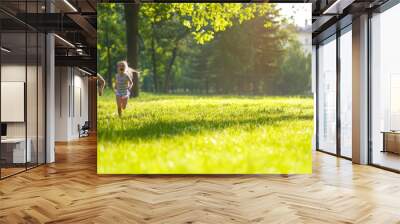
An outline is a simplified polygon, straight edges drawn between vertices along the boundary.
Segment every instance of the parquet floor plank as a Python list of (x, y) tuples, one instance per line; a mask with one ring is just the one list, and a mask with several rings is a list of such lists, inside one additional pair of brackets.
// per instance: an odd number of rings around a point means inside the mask
[(56, 144), (56, 163), (42, 166), (0, 181), (0, 223), (128, 223), (160, 223), (164, 224), (187, 223), (328, 223), (395, 223), (400, 224), (400, 175), (368, 166), (355, 165), (348, 161), (318, 152), (314, 153), (313, 175), (305, 175), (159, 175), (155, 176), (143, 175), (96, 175), (96, 140), (94, 136), (70, 143)]

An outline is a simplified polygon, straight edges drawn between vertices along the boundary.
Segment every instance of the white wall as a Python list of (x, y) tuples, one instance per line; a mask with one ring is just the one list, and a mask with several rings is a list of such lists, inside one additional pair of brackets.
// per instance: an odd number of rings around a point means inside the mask
[[(12, 64), (3, 64), (1, 67), (1, 81), (12, 81), (25, 82), (26, 68), (24, 63), (24, 65)], [(25, 122), (7, 122), (7, 136), (10, 137), (25, 137)], [(2, 108), (2, 110), (6, 110), (8, 108)]]
[(55, 141), (68, 141), (79, 138), (78, 125), (83, 125), (88, 119), (88, 78), (76, 68), (68, 67), (56, 67), (56, 81), (55, 106), (56, 132)]
[[(44, 128), (45, 124), (44, 113), (44, 102), (45, 98), (44, 93), (44, 84), (43, 80), (44, 76), (41, 65), (40, 67), (15, 63), (13, 64), (4, 64), (1, 66), (2, 82), (22, 82), (26, 83), (26, 89), (27, 93), (26, 98), (26, 110), (24, 104), (21, 108), (13, 110), (23, 110), (18, 112), (24, 114), (26, 111), (26, 121), (18, 122), (7, 122), (7, 137), (12, 138), (24, 138), (26, 135), (32, 145), (28, 146), (31, 148), (32, 161), (35, 162), (37, 158), (39, 163), (44, 163), (45, 156), (45, 142), (44, 138), (45, 132)], [(13, 113), (12, 108), (8, 107), (2, 107), (1, 109), (3, 113)], [(24, 90), (20, 90), (20, 94), (24, 94)], [(6, 95), (2, 95), (2, 98), (7, 97)]]
[[(4, 65), (4, 63), (1, 67), (1, 80), (4, 81), (18, 81), (25, 82), (25, 76), (26, 72), (25, 70), (26, 68), (24, 63), (24, 65), (12, 64)], [(26, 125), (25, 122), (7, 122), (7, 137), (25, 137), (25, 129)], [(1, 110), (7, 110), (7, 108), (1, 108)]]
[[(83, 73), (79, 73), (79, 75), (75, 75), (74, 85), (75, 87), (75, 108), (74, 106), (75, 112), (75, 117), (73, 125), (75, 127), (77, 127), (78, 124), (83, 125), (85, 121), (88, 121), (88, 78), (86, 77), (81, 76), (82, 74)], [(77, 136), (79, 135), (77, 128), (75, 128), (73, 130), (74, 135)]]
[(68, 123), (69, 111), (69, 103), (68, 105), (69, 98), (68, 93), (69, 91), (70, 77), (68, 74), (69, 69), (66, 67), (56, 67), (55, 70), (55, 141), (67, 141), (68, 139), (69, 127)]

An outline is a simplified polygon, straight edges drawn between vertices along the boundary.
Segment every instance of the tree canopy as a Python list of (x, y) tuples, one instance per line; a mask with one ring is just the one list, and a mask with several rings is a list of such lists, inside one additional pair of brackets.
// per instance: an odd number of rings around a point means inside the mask
[(133, 6), (111, 3), (98, 5), (98, 69), (100, 73), (105, 75), (110, 84), (114, 73), (116, 61), (127, 58), (127, 44), (138, 44), (138, 68), (141, 72), (141, 88), (146, 91), (163, 92), (264, 94), (305, 94), (309, 92), (311, 56), (303, 50), (298, 40), (296, 27), (280, 15), (280, 11), (274, 4), (236, 3), (181, 3), (165, 4), (161, 3), (141, 4), (139, 9), (138, 24), (138, 38), (131, 38), (126, 36), (124, 8)]

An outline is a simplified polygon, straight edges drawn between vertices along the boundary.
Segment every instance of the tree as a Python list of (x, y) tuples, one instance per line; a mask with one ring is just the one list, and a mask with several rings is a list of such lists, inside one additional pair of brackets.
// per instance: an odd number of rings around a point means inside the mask
[(124, 33), (125, 27), (125, 21), (122, 17), (123, 13), (123, 8), (121, 4), (98, 4), (98, 12), (97, 21), (98, 25), (97, 46), (99, 62), (97, 64), (98, 68), (98, 72), (107, 80), (107, 87), (112, 87), (113, 74), (115, 74), (115, 66), (116, 62), (125, 58), (126, 58), (126, 53), (125, 36), (120, 34)]
[(295, 40), (290, 42), (286, 52), (285, 52), (283, 61), (280, 64), (279, 78), (277, 80), (277, 85), (279, 90), (280, 90), (279, 94), (285, 94), (289, 95), (298, 94), (309, 94), (311, 87), (311, 53), (305, 53), (304, 50), (299, 42)]
[[(118, 60), (127, 58), (130, 66), (141, 71), (142, 89), (147, 91), (164, 92), (174, 92), (248, 94), (283, 94), (287, 91), (293, 94), (302, 94), (306, 91), (299, 84), (309, 85), (308, 68), (301, 63), (307, 64), (308, 59), (301, 49), (294, 44), (296, 31), (293, 26), (279, 15), (279, 11), (274, 4), (256, 4), (252, 3), (232, 4), (208, 3), (201, 4), (189, 3), (163, 4), (151, 4), (130, 4), (125, 5), (121, 4), (99, 4), (99, 33), (98, 37), (99, 61), (99, 71), (109, 73), (107, 77), (112, 79), (113, 64)], [(111, 43), (106, 42), (111, 39)]]
[(112, 73), (111, 50), (110, 30), (110, 29), (107, 23), (105, 31), (105, 37), (107, 53), (107, 63), (108, 67), (107, 72), (107, 79), (110, 86), (112, 83)]
[[(126, 32), (127, 54), (127, 60), (129, 65), (135, 69), (139, 68), (138, 67), (138, 50), (139, 40), (138, 42), (139, 34), (139, 13), (140, 5), (135, 3), (136, 4), (124, 4), (124, 11), (126, 27)], [(139, 87), (140, 89), (139, 80), (139, 75), (136, 71), (132, 75), (132, 80), (134, 84), (132, 90), (130, 97), (139, 97)]]
[[(237, 23), (241, 23), (251, 19), (258, 15), (262, 15), (276, 10), (273, 5), (267, 4), (215, 4), (207, 3), (203, 4), (183, 3), (175, 4), (144, 4), (141, 8), (141, 18), (148, 21), (147, 26), (143, 26), (143, 33), (149, 35), (151, 52), (154, 87), (155, 91), (159, 91), (161, 85), (164, 92), (170, 92), (172, 89), (172, 80), (174, 76), (172, 69), (175, 62), (181, 46), (180, 42), (185, 39), (187, 35), (191, 34), (198, 44), (204, 44), (212, 40), (215, 34), (223, 31)], [(161, 59), (166, 55), (170, 57), (165, 61)], [(163, 32), (157, 32), (156, 29), (162, 29)], [(148, 27), (151, 27), (151, 32), (148, 31)], [(157, 51), (163, 52), (161, 56)], [(162, 73), (164, 78), (160, 79)], [(164, 42), (163, 39), (169, 39)]]

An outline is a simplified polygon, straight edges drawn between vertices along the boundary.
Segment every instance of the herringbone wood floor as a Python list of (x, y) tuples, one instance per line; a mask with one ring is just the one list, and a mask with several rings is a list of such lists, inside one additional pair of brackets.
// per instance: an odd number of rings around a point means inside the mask
[(10, 178), (0, 181), (0, 223), (174, 223), (351, 223), (400, 223), (400, 175), (371, 167), (354, 165), (348, 161), (317, 152), (314, 157), (314, 174), (283, 176), (276, 175), (206, 176), (100, 176), (96, 175), (96, 143), (94, 137), (73, 143), (57, 145), (57, 163), (40, 167)]

